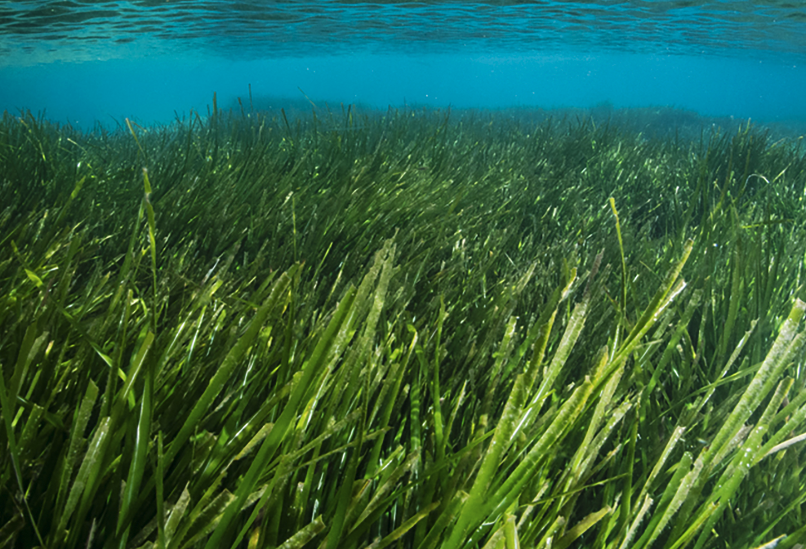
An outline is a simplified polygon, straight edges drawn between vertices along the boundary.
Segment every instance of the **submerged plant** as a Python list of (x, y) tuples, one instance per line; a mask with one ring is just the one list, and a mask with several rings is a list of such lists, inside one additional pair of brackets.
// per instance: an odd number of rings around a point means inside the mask
[(252, 111), (231, 115), (215, 107), (207, 120), (194, 116), (168, 126), (82, 133), (24, 114), (0, 120), (0, 449), (0, 545), (12, 547), (444, 547), (639, 548), (799, 546), (806, 538), (801, 462), (806, 414), (803, 349), (806, 160), (796, 141), (771, 141), (761, 129), (743, 126), (733, 133), (705, 132), (695, 138), (640, 135), (615, 119), (599, 124), (587, 118), (533, 121), (528, 112), (496, 114), (400, 110), (363, 114), (347, 109), (294, 120)]

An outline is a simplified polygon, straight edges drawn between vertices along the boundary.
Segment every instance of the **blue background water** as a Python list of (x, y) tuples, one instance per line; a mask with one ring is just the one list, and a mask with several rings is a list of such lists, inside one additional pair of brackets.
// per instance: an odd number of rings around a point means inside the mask
[(111, 125), (127, 116), (145, 124), (169, 122), (193, 109), (205, 112), (216, 91), (219, 106), (234, 106), (238, 97), (251, 98), (260, 107), (354, 103), (370, 107), (413, 105), (489, 108), (518, 107), (589, 107), (605, 103), (613, 107), (673, 106), (709, 116), (727, 116), (806, 129), (806, 4), (799, 2), (646, 2), (480, 2), (240, 1), (161, 1), (93, 2), (72, 0), (57, 2), (23, 1), (0, 3), (0, 110), (45, 112), (49, 119), (88, 127), (97, 121)]

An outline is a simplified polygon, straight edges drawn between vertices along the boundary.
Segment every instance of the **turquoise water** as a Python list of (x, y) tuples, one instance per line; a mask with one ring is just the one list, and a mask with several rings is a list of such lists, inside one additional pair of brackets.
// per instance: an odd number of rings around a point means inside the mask
[(219, 106), (235, 106), (238, 96), (263, 108), (351, 103), (380, 108), (405, 105), (467, 108), (542, 107), (639, 107), (672, 106), (709, 116), (730, 117), (806, 128), (806, 4), (799, 2), (477, 2), (243, 1), (152, 1), (129, 2), (23, 1), (0, 3), (0, 110), (44, 112), (49, 119), (85, 126), (98, 122), (112, 126), (129, 116), (143, 123), (165, 123), (194, 109), (205, 113), (215, 91)]

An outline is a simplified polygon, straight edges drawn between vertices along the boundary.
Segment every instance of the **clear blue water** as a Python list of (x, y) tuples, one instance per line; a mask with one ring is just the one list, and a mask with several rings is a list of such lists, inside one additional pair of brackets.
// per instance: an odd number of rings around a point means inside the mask
[(251, 98), (260, 106), (355, 103), (371, 107), (412, 105), (488, 108), (524, 107), (639, 107), (672, 106), (709, 116), (732, 117), (806, 128), (806, 3), (793, 1), (737, 2), (674, 1), (528, 2), (245, 1), (185, 1), (163, 0), (103, 2), (71, 0), (55, 2), (31, 1), (0, 2), (0, 110), (44, 112), (51, 119), (90, 127), (95, 121), (110, 125), (128, 116), (144, 123), (165, 123), (194, 109), (205, 113), (215, 91), (219, 106), (234, 106), (238, 97)]

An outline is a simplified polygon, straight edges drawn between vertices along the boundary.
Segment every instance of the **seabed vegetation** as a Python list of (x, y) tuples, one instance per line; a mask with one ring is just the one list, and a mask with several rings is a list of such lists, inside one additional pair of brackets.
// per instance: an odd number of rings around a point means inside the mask
[(20, 548), (440, 548), (641, 549), (803, 547), (806, 542), (806, 372), (804, 366), (806, 223), (806, 156), (799, 138), (776, 140), (757, 126), (652, 135), (586, 117), (532, 121), (511, 114), (405, 109), (363, 115), (348, 107), (292, 119), (248, 109), (225, 112), (214, 106), (208, 117), (193, 115), (164, 127), (142, 127), (127, 120), (117, 129), (82, 132), (27, 113), (2, 116), (0, 138), (0, 546)]

